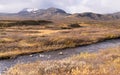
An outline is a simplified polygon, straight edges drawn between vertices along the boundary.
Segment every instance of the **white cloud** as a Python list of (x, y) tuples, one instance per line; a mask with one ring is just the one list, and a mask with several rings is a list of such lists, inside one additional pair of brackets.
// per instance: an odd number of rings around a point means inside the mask
[(0, 12), (17, 12), (24, 8), (44, 8), (55, 7), (63, 9), (67, 11), (68, 12), (73, 13), (86, 12), (90, 12), (105, 13), (109, 13), (120, 11), (120, 0), (0, 0)]

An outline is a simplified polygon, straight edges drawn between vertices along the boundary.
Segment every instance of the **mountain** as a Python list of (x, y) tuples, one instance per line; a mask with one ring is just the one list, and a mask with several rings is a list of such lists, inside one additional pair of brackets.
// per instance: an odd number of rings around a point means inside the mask
[[(120, 18), (113, 17), (113, 14), (108, 14), (110, 15), (106, 14), (99, 14), (90, 12), (86, 12), (84, 13), (76, 13), (69, 16), (74, 17), (87, 19), (96, 20), (109, 20), (120, 19)], [(119, 14), (119, 16), (120, 16), (120, 15)]]
[(23, 9), (22, 11), (18, 12), (18, 15), (23, 16), (27, 16), (25, 15), (29, 16), (28, 15), (30, 16), (32, 15), (36, 16), (34, 15), (41, 16), (48, 16), (61, 15), (66, 15), (67, 14), (64, 10), (56, 8), (55, 8), (51, 7), (53, 8), (43, 9), (29, 8)]
[(21, 19), (19, 20), (23, 19), (21, 20), (28, 19), (38, 19), (53, 20), (63, 20), (67, 19), (68, 20), (70, 19), (75, 20), (79, 20), (83, 19), (88, 20), (116, 20), (120, 19), (120, 12), (109, 14), (101, 14), (89, 12), (82, 13), (78, 13), (70, 14), (61, 9), (52, 7), (51, 8), (45, 9), (30, 8), (26, 8), (17, 13), (0, 13), (0, 19), (3, 20), (3, 19), (6, 20), (6, 19), (11, 20), (17, 20)]
[(117, 13), (107, 14), (108, 16), (112, 16), (112, 18), (120, 19), (120, 12), (115, 12)]
[(24, 9), (17, 14), (25, 14), (32, 13), (36, 13), (36, 11), (40, 10), (36, 8), (26, 8)]

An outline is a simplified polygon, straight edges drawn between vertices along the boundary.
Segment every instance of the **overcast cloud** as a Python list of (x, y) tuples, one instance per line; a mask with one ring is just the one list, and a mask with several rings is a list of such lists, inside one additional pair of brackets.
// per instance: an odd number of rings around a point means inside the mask
[(24, 8), (45, 8), (54, 7), (63, 9), (68, 12), (71, 13), (87, 12), (103, 13), (109, 13), (116, 12), (120, 11), (120, 0), (0, 0), (0, 12), (17, 12)]

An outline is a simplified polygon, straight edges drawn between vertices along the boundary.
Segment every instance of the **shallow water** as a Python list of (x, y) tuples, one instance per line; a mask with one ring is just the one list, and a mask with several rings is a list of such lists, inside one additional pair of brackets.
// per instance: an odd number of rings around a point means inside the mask
[(0, 75), (9, 68), (13, 66), (18, 63), (24, 63), (33, 62), (39, 60), (43, 61), (44, 59), (44, 61), (47, 60), (59, 60), (64, 58), (69, 57), (73, 55), (78, 54), (82, 52), (96, 52), (96, 51), (104, 49), (113, 47), (118, 46), (120, 46), (120, 39), (116, 39), (112, 40), (108, 40), (103, 42), (98, 43), (85, 46), (78, 47), (74, 48), (65, 49), (61, 50), (53, 51), (40, 53), (29, 55), (20, 56), (14, 59), (12, 59), (0, 60)]

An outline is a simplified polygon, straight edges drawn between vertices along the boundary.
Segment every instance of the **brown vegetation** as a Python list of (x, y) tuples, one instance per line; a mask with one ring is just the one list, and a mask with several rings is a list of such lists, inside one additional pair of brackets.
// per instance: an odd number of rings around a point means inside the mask
[[(64, 26), (62, 27), (67, 26), (69, 27), (70, 24), (65, 24), (63, 25), (61, 24), (51, 28), (46, 28), (46, 25), (36, 26), (15, 26), (4, 28), (4, 27), (0, 29), (0, 58), (6, 58), (13, 57), (24, 54), (36, 53), (39, 52), (55, 50), (60, 49), (72, 47), (76, 47), (77, 46), (90, 44), (94, 43), (108, 39), (111, 39), (120, 37), (120, 30), (117, 26), (113, 28), (109, 26), (101, 26), (100, 24), (96, 25), (92, 25), (87, 23), (87, 24), (84, 23), (83, 25), (81, 22), (80, 26), (82, 26), (83, 27), (78, 27), (76, 28), (73, 27), (74, 23), (73, 22), (71, 29), (60, 29), (59, 27)], [(79, 24), (75, 24), (75, 27), (77, 26), (76, 25), (79, 26)], [(58, 27), (58, 29), (53, 29), (56, 28)]]
[(72, 57), (56, 61), (38, 61), (33, 63), (21, 64), (16, 65), (8, 70), (5, 75), (120, 75), (120, 47), (116, 47), (118, 48), (114, 48), (105, 50), (101, 50), (100, 52), (96, 53), (81, 53), (80, 55), (76, 55)]
[(22, 21), (12, 20), (7, 20), (9, 21), (5, 20), (1, 20), (0, 23), (0, 27), (5, 27), (18, 26), (24, 26), (37, 25), (43, 25), (52, 24), (53, 22), (52, 21), (40, 20), (22, 20), (24, 21), (20, 20)]

